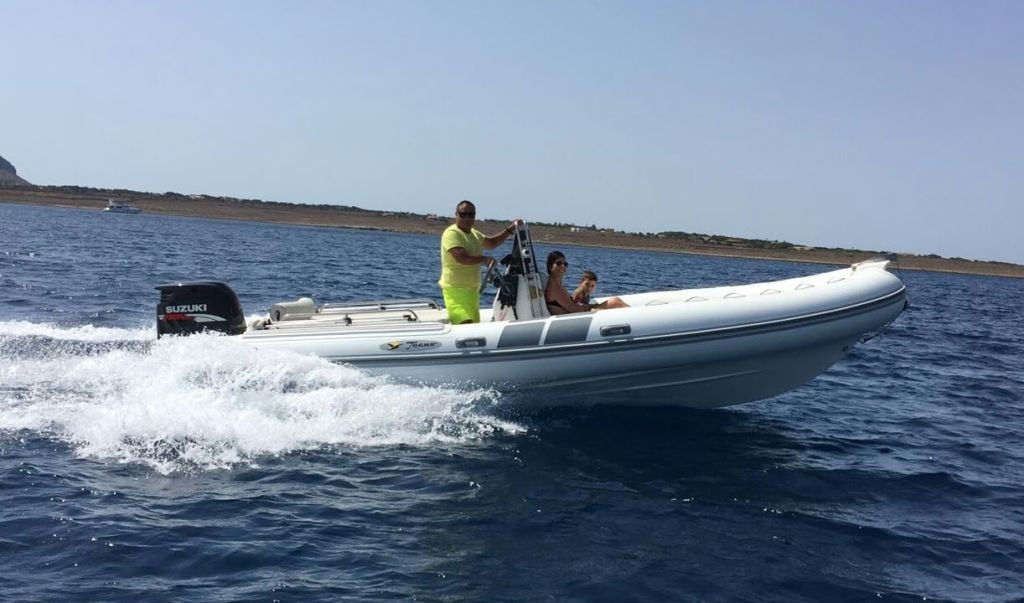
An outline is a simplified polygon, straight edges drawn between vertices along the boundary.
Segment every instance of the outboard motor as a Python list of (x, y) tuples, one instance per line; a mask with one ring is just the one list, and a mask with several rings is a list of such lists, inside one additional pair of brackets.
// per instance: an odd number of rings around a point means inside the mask
[(211, 281), (190, 282), (166, 284), (155, 287), (161, 292), (157, 312), (157, 334), (158, 338), (164, 335), (187, 335), (208, 331), (216, 331), (235, 336), (246, 331), (243, 311), (236, 293), (225, 282)]

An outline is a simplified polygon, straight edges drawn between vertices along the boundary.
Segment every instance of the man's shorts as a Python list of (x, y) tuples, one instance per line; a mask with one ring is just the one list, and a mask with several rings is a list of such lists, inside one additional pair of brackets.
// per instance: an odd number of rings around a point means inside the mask
[(451, 324), (461, 324), (467, 322), (480, 322), (479, 292), (475, 289), (460, 287), (447, 287), (442, 289), (445, 306)]

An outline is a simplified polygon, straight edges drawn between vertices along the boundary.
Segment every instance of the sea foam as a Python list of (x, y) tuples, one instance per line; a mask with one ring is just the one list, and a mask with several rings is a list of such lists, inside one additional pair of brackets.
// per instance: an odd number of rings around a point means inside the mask
[(67, 442), (81, 457), (145, 464), (162, 473), (186, 470), (226, 468), (239, 464), (255, 465), (260, 457), (333, 446), (427, 446), (475, 442), (498, 432), (520, 432), (523, 427), (490, 414), (500, 397), (491, 391), (407, 385), (319, 358), (284, 352), (259, 350), (230, 337), (211, 335), (162, 339), (140, 349), (136, 343), (152, 336), (151, 331), (7, 323), (0, 323), (1, 340), (21, 339), (64, 341), (82, 340), (108, 345), (103, 350), (86, 354), (48, 353), (6, 357), (0, 370), (0, 432), (28, 431)]

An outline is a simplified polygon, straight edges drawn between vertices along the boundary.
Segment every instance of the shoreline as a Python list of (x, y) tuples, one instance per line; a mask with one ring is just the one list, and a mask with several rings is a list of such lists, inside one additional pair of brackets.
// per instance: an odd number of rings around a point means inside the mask
[[(0, 186), (0, 202), (82, 209), (102, 210), (109, 198), (118, 203), (131, 204), (150, 214), (310, 226), (438, 235), (452, 222), (449, 216), (370, 210), (347, 206), (296, 204), (170, 193), (158, 194), (70, 187)], [(889, 252), (847, 249), (831, 249), (794, 245), (786, 243), (680, 233), (642, 234), (562, 224), (530, 223), (534, 242), (548, 245), (559, 244), (747, 259), (847, 265)], [(1010, 263), (896, 253), (899, 269), (1020, 278), (1024, 278), (1024, 266)], [(479, 220), (476, 227), (485, 232), (498, 231), (506, 225), (507, 220)]]

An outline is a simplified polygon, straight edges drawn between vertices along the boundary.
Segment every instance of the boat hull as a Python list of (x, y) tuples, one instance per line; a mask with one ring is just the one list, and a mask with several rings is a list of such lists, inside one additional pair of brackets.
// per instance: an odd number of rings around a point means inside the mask
[(761, 328), (738, 328), (719, 333), (692, 333), (646, 342), (641, 341), (594, 349), (561, 349), (545, 353), (527, 351), (502, 357), (493, 355), (457, 358), (436, 358), (422, 364), (387, 360), (349, 362), (374, 373), (390, 375), (403, 381), (436, 385), (490, 387), (505, 393), (517, 393), (519, 402), (540, 406), (607, 404), (645, 406), (677, 406), (693, 408), (716, 408), (768, 398), (802, 385), (828, 369), (856, 344), (860, 338), (889, 324), (902, 312), (907, 301), (902, 291), (878, 305), (826, 319), (811, 319)]
[[(541, 406), (610, 404), (625, 405), (667, 405), (698, 408), (716, 408), (767, 398), (792, 389), (823, 373), (864, 336), (881, 330), (898, 317), (907, 305), (905, 286), (879, 261), (803, 278), (734, 287), (658, 292), (621, 296), (631, 306), (627, 308), (517, 322), (486, 322), (453, 326), (442, 322), (418, 321), (391, 326), (300, 327), (246, 333), (243, 338), (258, 346), (313, 354), (410, 383), (491, 389), (514, 395), (521, 403)], [(316, 316), (302, 324), (314, 325)]]

